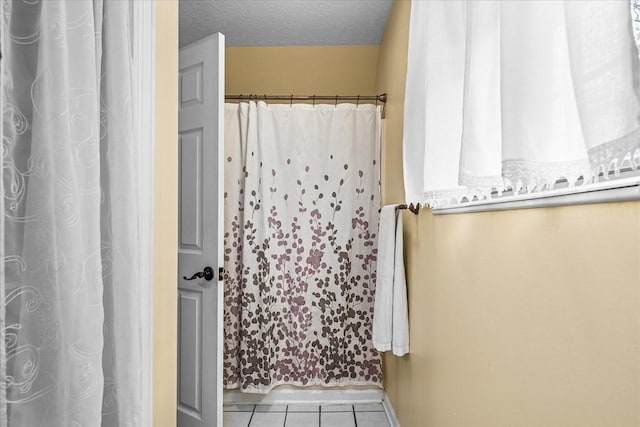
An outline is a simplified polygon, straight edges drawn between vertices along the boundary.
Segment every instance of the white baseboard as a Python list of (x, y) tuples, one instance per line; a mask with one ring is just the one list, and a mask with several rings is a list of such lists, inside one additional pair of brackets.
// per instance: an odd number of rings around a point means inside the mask
[(360, 389), (306, 389), (282, 387), (278, 387), (267, 394), (247, 393), (243, 393), (237, 390), (225, 390), (223, 400), (225, 404), (290, 404), (303, 403), (332, 404), (347, 403), (352, 404), (382, 402), (385, 394), (383, 390), (374, 388)]
[(386, 414), (390, 425), (392, 427), (400, 427), (400, 424), (398, 419), (386, 393), (384, 393), (382, 403), (385, 409)]

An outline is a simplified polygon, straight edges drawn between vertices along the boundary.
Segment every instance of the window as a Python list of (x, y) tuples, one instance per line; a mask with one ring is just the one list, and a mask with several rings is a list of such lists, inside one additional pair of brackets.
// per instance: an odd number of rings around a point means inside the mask
[(436, 210), (476, 210), (490, 206), (514, 208), (544, 204), (575, 203), (639, 198), (640, 166), (640, 72), (637, 41), (640, 36), (640, 7), (637, 0), (575, 2), (569, 1), (542, 2), (526, 1), (436, 1), (412, 3), (406, 94), (405, 100), (404, 165), (406, 201), (427, 203)]

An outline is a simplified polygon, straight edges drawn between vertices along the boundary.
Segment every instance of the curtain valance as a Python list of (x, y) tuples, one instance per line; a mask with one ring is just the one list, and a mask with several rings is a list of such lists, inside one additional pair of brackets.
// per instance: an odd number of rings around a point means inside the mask
[(637, 42), (640, 29), (638, 3), (625, 1), (569, 1), (416, 1), (412, 3), (405, 104), (404, 137), (404, 167), (406, 200), (426, 202), (437, 208), (465, 200), (483, 199), (507, 189), (531, 193), (551, 189), (559, 179), (566, 179), (570, 185), (585, 185), (640, 165), (640, 78)]

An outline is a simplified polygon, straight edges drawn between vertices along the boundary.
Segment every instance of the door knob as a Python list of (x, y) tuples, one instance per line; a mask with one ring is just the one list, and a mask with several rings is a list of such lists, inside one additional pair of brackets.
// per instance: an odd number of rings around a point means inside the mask
[(214, 271), (212, 267), (208, 266), (203, 269), (203, 271), (195, 273), (192, 277), (188, 278), (184, 275), (184, 280), (193, 280), (197, 278), (203, 278), (208, 281), (212, 280), (214, 276)]

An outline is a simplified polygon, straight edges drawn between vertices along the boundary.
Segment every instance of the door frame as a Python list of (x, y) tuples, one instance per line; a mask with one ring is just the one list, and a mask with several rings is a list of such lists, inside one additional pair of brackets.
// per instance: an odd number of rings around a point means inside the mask
[(138, 201), (141, 214), (138, 226), (140, 233), (140, 240), (145, 246), (141, 251), (151, 255), (140, 259), (140, 282), (144, 284), (142, 297), (146, 304), (141, 304), (142, 336), (144, 341), (142, 345), (142, 363), (143, 403), (145, 411), (142, 415), (144, 425), (153, 425), (153, 358), (154, 341), (153, 337), (154, 277), (153, 273), (154, 265), (154, 199), (155, 111), (155, 6), (153, 2), (133, 1), (131, 7), (133, 24), (131, 29), (132, 53), (136, 61), (133, 77), (136, 87), (133, 100), (134, 112), (134, 120), (141, 125), (136, 127), (136, 139), (141, 142), (138, 154), (138, 166), (141, 178), (142, 194), (149, 197), (140, 197)]

